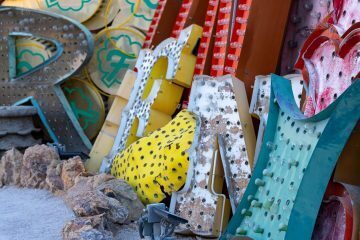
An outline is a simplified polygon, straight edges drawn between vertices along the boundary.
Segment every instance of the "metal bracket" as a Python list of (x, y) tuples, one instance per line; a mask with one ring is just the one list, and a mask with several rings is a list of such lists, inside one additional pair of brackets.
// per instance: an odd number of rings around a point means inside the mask
[(175, 228), (178, 224), (183, 224), (187, 223), (187, 220), (180, 217), (171, 213), (166, 210), (165, 204), (161, 203), (153, 204), (147, 205), (147, 208), (145, 212), (145, 215), (140, 218), (139, 223), (139, 232), (141, 239), (148, 235), (153, 240), (173, 240), (177, 238), (171, 237), (173, 233)]

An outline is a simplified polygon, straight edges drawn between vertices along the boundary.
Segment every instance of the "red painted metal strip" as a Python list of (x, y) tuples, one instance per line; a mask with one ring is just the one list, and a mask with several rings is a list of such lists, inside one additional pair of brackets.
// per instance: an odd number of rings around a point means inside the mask
[(159, 21), (163, 12), (167, 0), (159, 0), (157, 8), (155, 11), (155, 13), (148, 31), (146, 35), (145, 41), (143, 45), (143, 48), (149, 48), (151, 44), (152, 40), (153, 37), (159, 23)]
[(229, 0), (220, 0), (217, 19), (217, 24), (215, 34), (215, 39), (213, 51), (212, 62), (211, 70), (210, 75), (215, 77), (223, 75), (224, 68), (225, 64), (225, 59), (229, 42), (230, 41), (229, 37), (231, 33), (231, 27), (232, 9), (233, 1)]
[(179, 12), (174, 26), (173, 29), (171, 37), (176, 38), (178, 38), (179, 34), (184, 27), (185, 27), (186, 21), (188, 18), (190, 11), (191, 5), (193, 4), (193, 0), (183, 0), (181, 7)]
[(224, 74), (230, 74), (234, 75), (238, 66), (240, 56), (244, 40), (250, 9), (253, 0), (239, 0), (237, 6), (235, 20), (232, 34), (231, 38), (230, 43), (226, 57), (224, 70)]
[(198, 51), (198, 54), (195, 69), (195, 75), (203, 74), (205, 64), (209, 50), (210, 41), (212, 36), (213, 29), (215, 25), (216, 17), (219, 4), (219, 0), (210, 0), (209, 3), (203, 28), (203, 32)]

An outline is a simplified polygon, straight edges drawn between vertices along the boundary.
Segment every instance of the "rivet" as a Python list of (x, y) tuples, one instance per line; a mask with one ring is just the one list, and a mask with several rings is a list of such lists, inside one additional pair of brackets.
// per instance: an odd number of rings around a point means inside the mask
[(311, 11), (313, 8), (313, 4), (311, 3), (306, 3), (305, 2), (304, 7), (307, 11)]
[(257, 200), (253, 200), (251, 203), (251, 206), (257, 208), (261, 208), (262, 207), (262, 203), (258, 202)]
[(291, 22), (294, 24), (297, 24), (301, 22), (301, 17), (293, 15), (291, 18)]
[(262, 180), (258, 178), (255, 180), (255, 185), (260, 186), (264, 186), (265, 184), (266, 183)]
[(263, 173), (263, 175), (271, 178), (273, 175), (273, 173), (268, 169), (264, 169), (262, 173)]
[(264, 229), (259, 226), (255, 226), (257, 227), (254, 227), (253, 231), (256, 233), (262, 234), (264, 231)]
[(246, 209), (242, 209), (241, 214), (245, 216), (250, 216), (248, 217), (252, 216), (252, 212)]
[(262, 206), (266, 209), (270, 209), (272, 205), (274, 202), (274, 198), (270, 198), (272, 199), (269, 199), (264, 202), (264, 206)]
[(247, 199), (250, 203), (252, 200), (257, 200), (253, 195), (249, 195), (247, 198)]
[(241, 235), (246, 235), (247, 233), (247, 231), (246, 230), (241, 228), (237, 228), (236, 230), (236, 234)]
[(288, 228), (287, 224), (283, 223), (280, 223), (279, 226), (279, 231), (287, 231), (287, 226)]
[(293, 166), (297, 167), (299, 164), (299, 162), (295, 160), (291, 160), (289, 163), (289, 167)]

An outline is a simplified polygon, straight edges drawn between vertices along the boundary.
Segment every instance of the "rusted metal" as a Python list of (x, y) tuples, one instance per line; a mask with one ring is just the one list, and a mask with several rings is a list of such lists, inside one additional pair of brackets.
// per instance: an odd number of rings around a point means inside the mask
[[(87, 62), (92, 54), (93, 44), (92, 38), (90, 32), (83, 26), (69, 19), (56, 14), (27, 9), (5, 7), (0, 9), (0, 62), (2, 66), (0, 69), (0, 105), (5, 106), (15, 104), (20, 105), (29, 101), (36, 107), (42, 110), (42, 120), (47, 122), (50, 130), (51, 137), (55, 142), (64, 144), (69, 151), (81, 151), (88, 152), (91, 147), (91, 143), (85, 134), (71, 109), (70, 105), (61, 89), (60, 85), (65, 79), (73, 74)], [(19, 75), (16, 72), (15, 45), (15, 39), (20, 36), (25, 37), (30, 37), (34, 36), (52, 42), (56, 47), (56, 53), (49, 60), (26, 72)]]

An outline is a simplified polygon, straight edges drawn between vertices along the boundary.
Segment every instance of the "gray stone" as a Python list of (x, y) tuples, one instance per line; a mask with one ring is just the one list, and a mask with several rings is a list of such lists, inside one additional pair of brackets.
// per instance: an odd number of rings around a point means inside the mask
[(80, 176), (76, 177), (74, 186), (72, 187), (65, 193), (64, 198), (67, 203), (74, 211), (77, 216), (84, 217), (96, 215), (100, 214), (104, 214), (104, 218), (109, 222), (116, 223), (128, 223), (138, 219), (142, 212), (143, 206), (133, 189), (124, 181), (115, 179), (113, 176), (105, 174), (100, 174), (93, 176), (86, 177)]
[[(117, 225), (112, 225), (111, 228), (112, 231), (114, 236), (114, 239), (119, 240), (141, 240), (138, 229), (138, 224), (136, 223), (129, 223), (131, 224)], [(186, 236), (174, 234), (175, 239), (180, 240), (203, 240), (203, 238), (198, 237)], [(146, 240), (150, 239), (149, 237), (145, 237)]]
[(60, 191), (64, 190), (64, 185), (61, 176), (61, 170), (63, 163), (61, 160), (56, 160), (51, 162), (47, 169), (45, 182), (48, 186), (49, 191), (53, 192), (51, 193), (56, 193)]
[(126, 181), (119, 179), (113, 179), (103, 183), (97, 187), (97, 190), (101, 191), (108, 197), (116, 199), (123, 206), (128, 209), (129, 214), (128, 218), (126, 222), (127, 223), (138, 220), (142, 213), (144, 208), (144, 206), (130, 185)]
[(77, 156), (76, 157), (69, 159), (65, 161), (64, 162), (61, 169), (61, 178), (63, 182), (65, 191), (69, 189), (73, 186), (75, 182), (75, 178), (80, 175), (85, 173), (86, 171), (83, 163), (81, 158)]
[(104, 222), (103, 215), (98, 215), (90, 217), (83, 217), (77, 218), (69, 222), (65, 225), (63, 229), (62, 234), (64, 240), (112, 240), (113, 236), (111, 232), (104, 229)]
[(23, 154), (17, 150), (13, 148), (5, 153), (0, 162), (0, 187), (4, 186), (5, 185), (18, 185), (20, 182), (20, 173), (22, 165), (23, 158)]
[(51, 148), (45, 145), (36, 145), (25, 150), (23, 158), (22, 166), (20, 176), (21, 174), (21, 178), (20, 183), (22, 187), (44, 189), (50, 189), (46, 182), (47, 170), (53, 161), (57, 161), (60, 160), (58, 155), (53, 148)]

